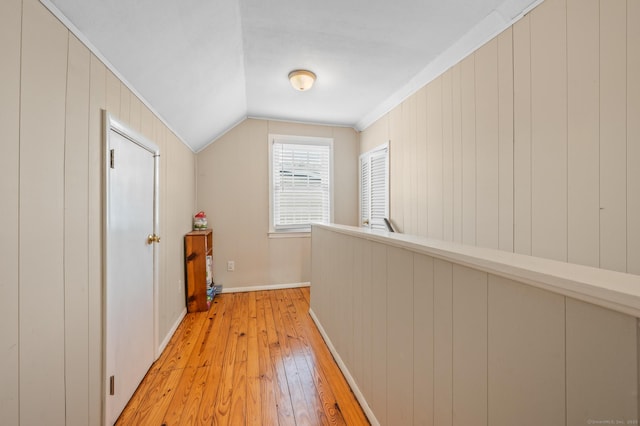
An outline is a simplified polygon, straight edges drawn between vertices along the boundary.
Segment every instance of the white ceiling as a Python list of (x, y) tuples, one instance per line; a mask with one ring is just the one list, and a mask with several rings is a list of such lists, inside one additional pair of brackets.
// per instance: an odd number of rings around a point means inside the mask
[[(246, 117), (253, 117), (349, 126), (360, 129), (368, 125), (408, 95), (506, 27), (539, 0), (323, 0), (314, 2), (302, 0), (40, 0), (50, 9), (77, 28), (80, 34), (151, 107), (194, 151), (198, 151)], [(294, 92), (287, 79), (288, 72), (298, 68), (310, 69), (318, 75), (315, 86), (308, 92)]]

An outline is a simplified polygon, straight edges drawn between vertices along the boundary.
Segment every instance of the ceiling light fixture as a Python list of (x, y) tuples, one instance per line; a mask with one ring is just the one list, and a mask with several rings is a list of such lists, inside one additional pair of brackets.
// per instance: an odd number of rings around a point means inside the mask
[(306, 91), (310, 89), (313, 85), (317, 76), (312, 72), (307, 70), (303, 70), (299, 69), (290, 72), (288, 76), (291, 84), (293, 88), (299, 91)]

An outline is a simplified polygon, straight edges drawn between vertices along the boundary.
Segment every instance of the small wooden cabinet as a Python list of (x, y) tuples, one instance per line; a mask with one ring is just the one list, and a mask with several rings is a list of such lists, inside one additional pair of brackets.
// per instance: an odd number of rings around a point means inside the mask
[(212, 229), (193, 231), (186, 234), (184, 239), (185, 251), (186, 298), (187, 308), (188, 312), (199, 312), (208, 310), (214, 294), (212, 275), (213, 275), (213, 246)]

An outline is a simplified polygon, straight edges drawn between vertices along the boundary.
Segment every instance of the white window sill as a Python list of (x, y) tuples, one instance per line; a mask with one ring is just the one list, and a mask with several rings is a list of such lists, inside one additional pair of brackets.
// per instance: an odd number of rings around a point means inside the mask
[(282, 231), (275, 232), (277, 231), (270, 231), (268, 234), (268, 238), (310, 238), (311, 236), (311, 231), (305, 232)]

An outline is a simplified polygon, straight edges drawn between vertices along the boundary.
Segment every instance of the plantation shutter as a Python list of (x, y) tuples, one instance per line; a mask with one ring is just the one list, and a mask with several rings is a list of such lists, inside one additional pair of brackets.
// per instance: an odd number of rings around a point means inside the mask
[(361, 212), (361, 223), (373, 229), (378, 229), (387, 230), (386, 226), (384, 222), (384, 218), (388, 218), (389, 214), (388, 203), (388, 149), (386, 146), (364, 154), (361, 158), (361, 192), (360, 196)]
[(272, 153), (273, 159), (272, 168), (273, 224), (274, 230), (300, 230), (309, 231), (311, 222), (330, 223), (330, 168), (331, 148), (329, 144), (321, 143), (286, 141), (273, 140)]

